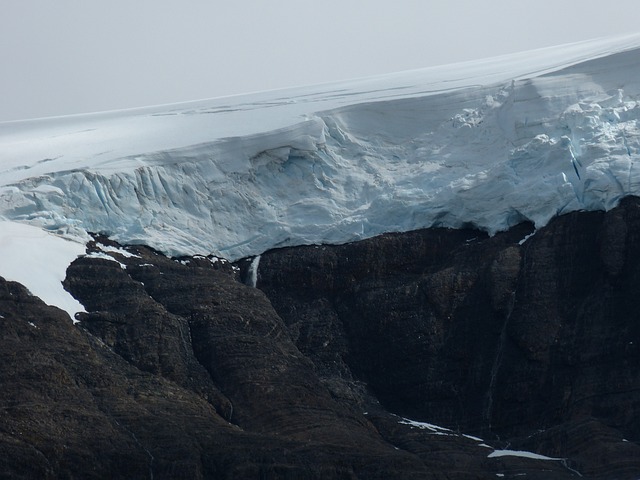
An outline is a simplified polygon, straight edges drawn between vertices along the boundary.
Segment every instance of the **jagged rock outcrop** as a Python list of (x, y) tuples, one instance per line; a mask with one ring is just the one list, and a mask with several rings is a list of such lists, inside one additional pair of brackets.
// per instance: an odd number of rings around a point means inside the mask
[[(532, 225), (523, 224), (491, 239), (476, 231), (428, 230), (383, 236), (348, 245), (289, 248), (262, 254), (257, 286), (266, 292), (283, 320), (297, 333), (299, 348), (320, 364), (321, 372), (343, 363), (354, 377), (366, 383), (387, 409), (414, 419), (420, 419), (567, 460), (567, 464), (584, 475), (606, 478), (632, 478), (640, 472), (640, 426), (640, 374), (634, 366), (640, 363), (640, 300), (637, 289), (640, 266), (640, 200), (630, 197), (610, 212), (579, 212), (560, 217), (533, 234)], [(345, 333), (338, 346), (332, 346), (331, 329)], [(324, 318), (331, 328), (317, 331), (318, 318)], [(323, 375), (328, 382), (335, 380), (335, 371)]]
[[(87, 309), (75, 326), (61, 310), (44, 304), (15, 282), (0, 282), (0, 478), (328, 478), (433, 479), (512, 478), (524, 474), (529, 478), (633, 479), (640, 475), (640, 338), (638, 282), (640, 275), (640, 199), (628, 198), (611, 212), (580, 212), (561, 217), (535, 232), (529, 223), (492, 237), (474, 230), (435, 229), (385, 235), (354, 244), (278, 249), (234, 265), (206, 257), (171, 259), (143, 246), (121, 248), (100, 236), (68, 270), (65, 286)], [(243, 284), (252, 264), (257, 266), (257, 289)]]

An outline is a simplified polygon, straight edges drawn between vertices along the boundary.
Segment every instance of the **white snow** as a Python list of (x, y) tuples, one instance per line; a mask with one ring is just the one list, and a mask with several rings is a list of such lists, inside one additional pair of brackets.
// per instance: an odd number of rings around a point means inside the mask
[[(466, 434), (460, 434), (455, 432), (450, 429), (433, 424), (425, 422), (421, 422), (401, 417), (398, 423), (408, 425), (412, 427), (430, 431), (434, 435), (454, 436), (463, 437), (476, 442), (480, 442), (484, 442), (484, 440), (478, 437)], [(477, 445), (494, 449), (493, 448), (483, 443)]]
[(507, 456), (511, 456), (527, 458), (537, 460), (561, 461), (564, 459), (550, 457), (538, 454), (532, 452), (515, 450), (496, 450), (488, 455), (488, 458), (495, 458)]
[(95, 246), (101, 250), (101, 251), (111, 253), (115, 253), (124, 257), (129, 258), (141, 258), (140, 256), (135, 254), (128, 251), (123, 248), (120, 248), (112, 246), (108, 246), (98, 242)]
[(82, 305), (63, 289), (62, 282), (65, 276), (66, 269), (73, 260), (85, 252), (84, 243), (68, 240), (37, 227), (9, 221), (0, 220), (0, 275), (7, 280), (16, 281), (26, 286), (31, 293), (50, 305), (54, 305), (64, 310), (75, 320), (75, 313), (85, 311)]
[(425, 430), (429, 430), (432, 434), (437, 435), (445, 435), (458, 436), (450, 429), (425, 422), (420, 422), (406, 418), (402, 418), (398, 423)]
[[(343, 243), (390, 231), (403, 231), (432, 226), (458, 227), (472, 225), (494, 234), (526, 219), (541, 227), (558, 214), (576, 210), (610, 209), (624, 196), (640, 192), (640, 35), (628, 35), (483, 60), (344, 82), (140, 109), (0, 124), (0, 214), (8, 224), (32, 225), (86, 242), (88, 232), (104, 232), (121, 243), (142, 243), (174, 256), (210, 254), (231, 260), (259, 254), (272, 247), (299, 244)], [(12, 273), (5, 259), (10, 252), (0, 247), (0, 276)], [(56, 281), (64, 275), (64, 266), (44, 263)], [(35, 293), (35, 275), (25, 274), (21, 281)], [(33, 250), (21, 249), (19, 258), (31, 255)]]
[(536, 232), (535, 231), (531, 233), (526, 235), (523, 239), (518, 242), (520, 246), (527, 242), (527, 240), (528, 240), (535, 235)]
[(91, 258), (98, 258), (108, 260), (113, 262), (118, 263), (121, 268), (121, 269), (126, 270), (126, 265), (119, 261), (115, 258), (107, 253), (103, 252), (90, 252), (92, 253), (86, 255), (86, 257)]

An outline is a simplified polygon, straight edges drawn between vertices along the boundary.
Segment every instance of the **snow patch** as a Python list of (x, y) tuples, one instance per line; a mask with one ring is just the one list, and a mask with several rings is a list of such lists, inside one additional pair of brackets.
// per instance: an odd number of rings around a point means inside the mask
[(507, 456), (512, 456), (532, 459), (536, 460), (557, 461), (562, 461), (565, 459), (550, 457), (526, 451), (510, 450), (496, 450), (488, 455), (488, 458), (497, 458)]
[(526, 235), (526, 236), (517, 243), (520, 245), (522, 245), (528, 241), (526, 240), (528, 240), (535, 235), (536, 231), (535, 231), (531, 233)]
[(84, 307), (63, 288), (62, 283), (66, 275), (66, 270), (70, 263), (85, 252), (84, 244), (64, 238), (37, 227), (0, 219), (0, 275), (7, 280), (21, 283), (34, 295), (38, 297), (48, 304), (56, 306), (67, 312), (75, 323), (75, 313), (85, 312)]
[(462, 437), (478, 442), (483, 442), (484, 440), (480, 438), (470, 435), (457, 433), (447, 428), (424, 422), (420, 422), (405, 418), (401, 418), (398, 423), (421, 429), (428, 430), (434, 435), (457, 436)]
[(447, 428), (424, 422), (420, 422), (404, 418), (403, 418), (397, 423), (408, 425), (415, 428), (424, 429), (428, 430), (435, 434), (442, 435), (456, 435), (454, 432)]
[(143, 258), (139, 256), (122, 248), (112, 246), (108, 246), (101, 243), (96, 243), (97, 248), (104, 252), (115, 253), (122, 256), (126, 258)]
[(106, 253), (102, 252), (93, 252), (84, 256), (88, 258), (96, 258), (108, 260), (117, 263), (123, 269), (127, 269), (126, 265), (119, 261), (117, 259), (110, 255)]

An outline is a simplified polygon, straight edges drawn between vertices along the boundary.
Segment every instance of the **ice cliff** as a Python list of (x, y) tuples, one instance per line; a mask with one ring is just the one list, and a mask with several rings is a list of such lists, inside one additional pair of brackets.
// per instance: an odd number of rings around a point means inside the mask
[(122, 243), (144, 243), (171, 255), (211, 253), (231, 259), (257, 254), (276, 246), (315, 243), (343, 243), (387, 232), (434, 226), (458, 227), (472, 225), (493, 233), (528, 219), (541, 227), (556, 215), (577, 210), (611, 209), (623, 196), (640, 193), (640, 36), (624, 36), (479, 61), (333, 84), (143, 109), (0, 124), (0, 216), (9, 221), (31, 224), (70, 238), (86, 239), (86, 232), (104, 232)]

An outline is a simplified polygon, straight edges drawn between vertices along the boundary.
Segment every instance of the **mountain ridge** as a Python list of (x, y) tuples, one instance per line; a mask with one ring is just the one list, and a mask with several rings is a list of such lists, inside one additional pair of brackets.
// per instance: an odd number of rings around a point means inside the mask
[(76, 476), (103, 478), (436, 478), (462, 479), (522, 476), (543, 479), (633, 479), (640, 473), (637, 370), (640, 335), (635, 317), (637, 298), (633, 290), (639, 270), (640, 200), (630, 196), (609, 212), (576, 212), (558, 217), (532, 235), (533, 225), (523, 224), (490, 237), (483, 231), (439, 228), (389, 234), (350, 244), (288, 247), (263, 253), (255, 271), (257, 288), (245, 285), (252, 258), (234, 264), (212, 257), (169, 258), (145, 246), (122, 246), (98, 236), (69, 268), (65, 285), (87, 308), (74, 326), (60, 310), (45, 305), (16, 283), (0, 281), (1, 394), (0, 473), (12, 478)]

